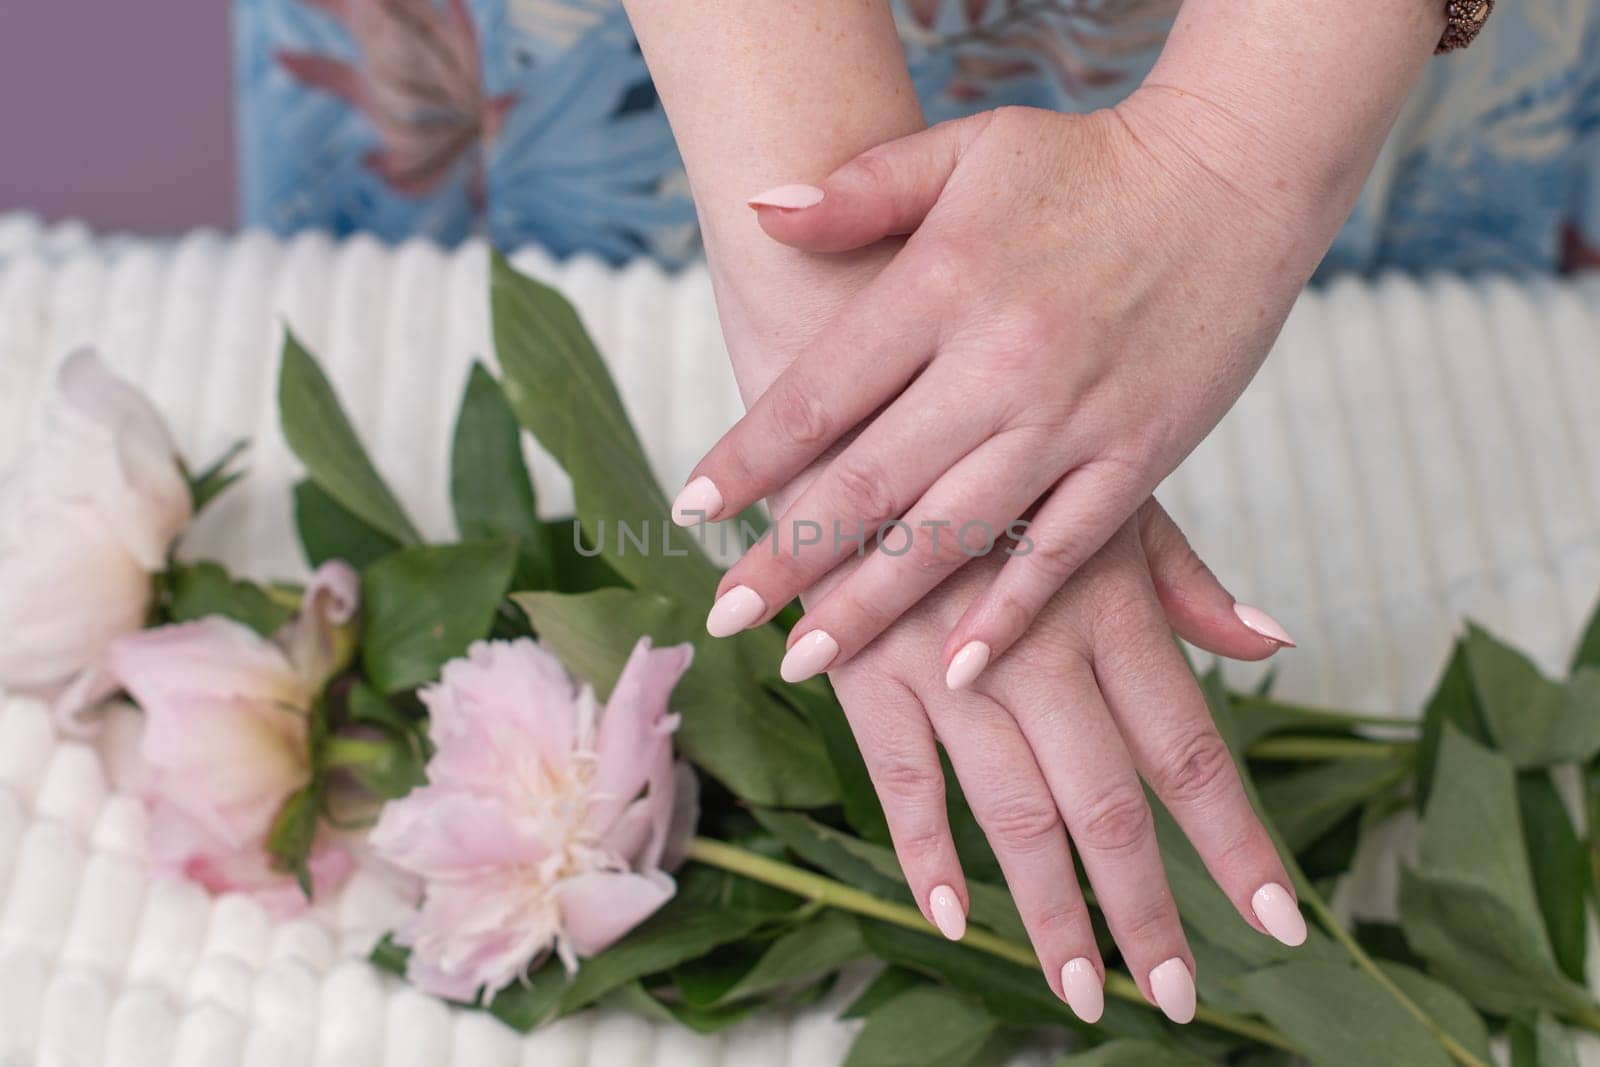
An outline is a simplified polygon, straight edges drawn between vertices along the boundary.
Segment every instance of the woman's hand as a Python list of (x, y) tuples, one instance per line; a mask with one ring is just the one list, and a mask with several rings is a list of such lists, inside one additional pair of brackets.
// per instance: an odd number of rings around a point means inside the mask
[[(1082, 116), (1009, 108), (945, 124), (875, 148), (839, 168), (816, 189), (790, 188), (752, 201), (768, 235), (792, 247), (833, 254), (911, 232), (902, 250), (697, 466), (676, 508), (683, 520), (731, 516), (788, 482), (844, 436), (860, 431), (719, 586), (718, 630), (760, 624), (883, 530), (893, 551), (873, 553), (795, 626), (784, 673), (792, 681), (846, 662), (1029, 509), (1026, 550), (1013, 555), (943, 639), (942, 665), (955, 683), (978, 673), (952, 667), (998, 657), (1020, 638), (1036, 615), (1224, 414), (1257, 369), (1334, 230), (1320, 187), (1266, 150), (1243, 150), (1249, 133), (1225, 113), (1184, 94), (1150, 87), (1113, 110)], [(1262, 640), (1286, 643), (1281, 630), (1265, 629)]]
[(943, 744), (969, 804), (996, 854), (1051, 989), (1088, 1023), (1101, 1017), (1105, 969), (1072, 861), (1075, 849), (1124, 960), (1144, 995), (1177, 1023), (1195, 1014), (1194, 964), (1164, 873), (1141, 775), (1179, 823), (1221, 889), (1251, 926), (1292, 946), (1305, 940), (1305, 924), (1276, 851), (1245, 796), (1234, 764), (1166, 624), (1199, 646), (1238, 658), (1262, 658), (1269, 650), (1233, 615), (1231, 598), (1201, 564), (1165, 513), (1152, 499), (1046, 603), (1035, 626), (970, 690), (953, 693), (937, 681), (936, 639), (993, 572), (991, 560), (976, 561), (914, 608), (867, 650), (830, 674), (881, 800), (907, 880), (928, 919), (953, 939), (964, 932), (968, 894), (946, 816), (944, 780), (935, 742)]

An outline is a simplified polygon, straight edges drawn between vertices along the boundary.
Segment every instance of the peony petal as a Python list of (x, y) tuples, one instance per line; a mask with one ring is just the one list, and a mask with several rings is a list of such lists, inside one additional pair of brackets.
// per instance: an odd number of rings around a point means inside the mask
[(565, 934), (579, 957), (590, 957), (609, 947), (666, 903), (675, 894), (675, 882), (665, 874), (641, 875), (626, 873), (595, 872), (564, 880), (556, 890)]
[(686, 644), (655, 650), (647, 637), (639, 639), (613, 689), (600, 722), (595, 745), (596, 772), (591, 784), (592, 796), (590, 817), (586, 825), (602, 834), (649, 782), (659, 783), (660, 789), (651, 789), (652, 801), (671, 811), (671, 733), (677, 722), (666, 714), (671, 691), (689, 667), (693, 656), (693, 646)]
[(180, 695), (224, 702), (239, 700), (306, 710), (314, 694), (297, 675), (279, 647), (240, 624), (217, 616), (198, 621), (159, 628), (121, 637), (112, 645), (110, 658), (112, 671), (140, 705), (149, 711)]
[(503, 801), (429, 785), (414, 790), (405, 797), (386, 804), (368, 840), (380, 857), (400, 868), (425, 878), (440, 878), (492, 868), (536, 864), (548, 854), (547, 844), (518, 826)]
[(348, 658), (353, 637), (340, 631), (355, 618), (360, 606), (360, 580), (355, 570), (342, 560), (330, 560), (316, 570), (304, 594), (300, 612), (275, 635), (275, 641), (285, 652), (297, 675), (313, 690), (320, 690)]

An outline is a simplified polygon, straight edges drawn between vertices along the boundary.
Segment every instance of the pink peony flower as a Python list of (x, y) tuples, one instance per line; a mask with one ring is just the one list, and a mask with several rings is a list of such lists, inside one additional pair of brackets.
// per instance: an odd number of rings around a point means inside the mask
[(674, 765), (671, 737), (679, 718), (668, 713), (667, 698), (693, 658), (691, 645), (653, 650), (648, 639), (638, 641), (602, 714), (590, 686), (578, 686), (555, 657), (531, 639), (479, 643), (443, 669), (441, 682), (423, 691), (436, 751), (428, 766), (429, 784), (387, 805), (370, 839), (378, 854), (421, 879), (423, 896), (419, 911), (395, 936), (412, 950), (408, 975), (422, 990), (452, 999), (491, 998), (553, 949), (568, 968), (610, 946), (672, 897), (676, 883), (663, 869), (694, 828), (694, 782), (686, 764)]
[(112, 639), (143, 627), (153, 596), (151, 574), (164, 568), (169, 547), (192, 518), (192, 500), (168, 431), (156, 411), (135, 388), (109, 372), (93, 352), (81, 351), (66, 359), (58, 374), (59, 403), (42, 438), (0, 484), (0, 634), (0, 684), (53, 696), (64, 727), (87, 728), (86, 712), (112, 690), (104, 659)]
[[(359, 602), (359, 579), (348, 565), (331, 561), (315, 573), (299, 614), (268, 641), (243, 625), (218, 616), (117, 638), (111, 649), (111, 670), (144, 712), (145, 724), (141, 750), (149, 769), (150, 844), (154, 859), (216, 891), (251, 891), (280, 916), (303, 907), (305, 898), (290, 877), (272, 869), (264, 843), (283, 801), (310, 781), (309, 711), (343, 657), (345, 636), (341, 629), (353, 619)], [(347, 876), (353, 864), (347, 851), (320, 839), (309, 861), (316, 891), (332, 888)]]

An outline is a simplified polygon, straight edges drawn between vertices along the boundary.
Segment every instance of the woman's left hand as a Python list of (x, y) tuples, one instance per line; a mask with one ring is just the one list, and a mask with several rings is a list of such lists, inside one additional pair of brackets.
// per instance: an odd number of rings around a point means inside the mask
[(1078, 567), (1098, 550), (1232, 405), (1260, 364), (1348, 206), (1228, 112), (1176, 90), (1146, 87), (1114, 109), (1080, 116), (1011, 107), (948, 123), (865, 152), (814, 187), (787, 187), (752, 202), (769, 236), (819, 254), (859, 248), (895, 234), (912, 234), (894, 259), (700, 462), (674, 508), (679, 522), (731, 517), (786, 483), (852, 431), (860, 431), (724, 579), (712, 617), (713, 633), (760, 624), (817, 581), (893, 519), (905, 524), (805, 616), (790, 636), (813, 651), (787, 658), (785, 676), (794, 680), (847, 661), (953, 571), (1029, 513), (1026, 539), (947, 637), (941, 663), (1001, 656)]

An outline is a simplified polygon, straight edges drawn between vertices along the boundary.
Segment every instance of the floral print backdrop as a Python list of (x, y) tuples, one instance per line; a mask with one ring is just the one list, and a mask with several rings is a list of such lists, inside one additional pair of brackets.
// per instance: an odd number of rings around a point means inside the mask
[[(693, 206), (666, 120), (618, 0), (235, 0), (246, 221), (284, 233), (311, 226), (342, 233), (363, 229), (394, 241), (417, 233), (448, 243), (478, 232), (507, 248), (535, 241), (558, 254), (589, 252), (614, 263), (645, 255), (674, 266), (696, 253)], [(1474, 48), (1433, 61), (1324, 269), (1540, 270), (1600, 264), (1600, 0), (1523, 0), (1502, 5)], [(1159, 50), (1179, 0), (894, 0), (914, 80), (931, 122), (1011, 103), (1079, 111), (1113, 104), (1138, 84)]]

